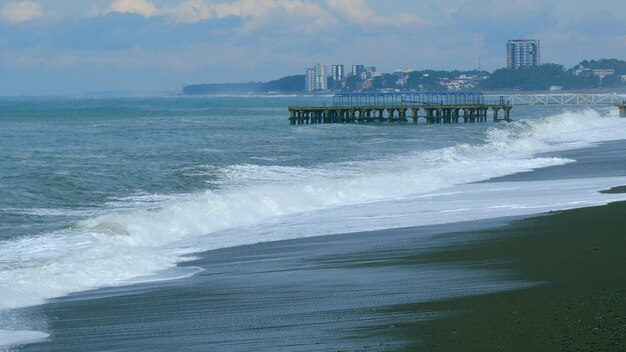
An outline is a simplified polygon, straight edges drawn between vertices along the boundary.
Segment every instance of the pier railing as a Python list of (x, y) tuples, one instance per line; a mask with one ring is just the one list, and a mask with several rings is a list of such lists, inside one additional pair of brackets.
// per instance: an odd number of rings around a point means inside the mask
[(514, 94), (506, 97), (505, 100), (512, 105), (610, 105), (617, 106), (619, 111), (619, 116), (622, 118), (626, 118), (626, 96), (615, 93), (603, 94), (587, 94), (583, 93), (579, 94), (569, 93), (550, 93), (546, 94)]
[(504, 97), (504, 99), (513, 105), (616, 105), (624, 102), (624, 96), (621, 96), (615, 93), (605, 94), (590, 94), (582, 93), (578, 94), (574, 93), (548, 93), (546, 94), (514, 94)]

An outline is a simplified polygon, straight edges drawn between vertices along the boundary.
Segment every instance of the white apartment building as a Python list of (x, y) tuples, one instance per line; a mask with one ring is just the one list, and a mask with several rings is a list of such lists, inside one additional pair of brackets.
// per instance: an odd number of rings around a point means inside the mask
[(540, 44), (539, 40), (531, 39), (518, 39), (516, 40), (508, 40), (506, 45), (507, 53), (507, 68), (511, 69), (524, 68), (532, 66), (540, 66)]
[(327, 71), (327, 65), (317, 63), (314, 67), (306, 69), (305, 78), (305, 90), (308, 92), (324, 91), (328, 90)]

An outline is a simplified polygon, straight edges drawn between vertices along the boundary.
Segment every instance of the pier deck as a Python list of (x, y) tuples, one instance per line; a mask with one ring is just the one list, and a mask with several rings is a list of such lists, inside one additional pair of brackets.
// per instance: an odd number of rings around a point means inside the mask
[[(477, 92), (463, 93), (434, 92), (436, 93), (378, 93), (338, 94), (333, 96), (333, 106), (292, 106), (288, 107), (290, 114), (289, 120), (292, 125), (328, 123), (408, 122), (410, 118), (416, 124), (420, 119), (429, 124), (441, 123), (448, 124), (460, 123), (461, 119), (465, 123), (485, 122), (489, 120), (498, 121), (502, 120), (509, 121), (512, 105), (504, 99), (494, 102), (486, 102), (482, 94)], [(501, 109), (502, 115), (498, 116)]]

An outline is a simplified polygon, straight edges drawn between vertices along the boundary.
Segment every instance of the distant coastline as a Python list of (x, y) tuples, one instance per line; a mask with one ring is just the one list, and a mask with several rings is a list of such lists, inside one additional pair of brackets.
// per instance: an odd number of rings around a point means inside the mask
[[(240, 92), (221, 92), (217, 91), (213, 93), (201, 94), (186, 94), (182, 93), (162, 94), (165, 96), (186, 96), (191, 97), (195, 96), (200, 97), (256, 97), (315, 97), (334, 96), (337, 92), (317, 92), (313, 93), (301, 92), (265, 92), (261, 91), (257, 92), (244, 91)], [(613, 94), (626, 95), (626, 88), (608, 89), (596, 88), (598, 89), (585, 89), (561, 90), (557, 92), (548, 90), (518, 90), (510, 89), (488, 90), (471, 90), (478, 91), (486, 95), (502, 95), (525, 94), (553, 94), (555, 93), (566, 94), (570, 93), (575, 94)], [(389, 91), (367, 91), (371, 93), (389, 93)], [(416, 92), (413, 90), (400, 90), (396, 93), (411, 92)]]
[(197, 83), (184, 85), (178, 93), (187, 96), (218, 95), (292, 95), (326, 95), (335, 93), (425, 91), (448, 91), (529, 92), (601, 92), (626, 91), (626, 61), (615, 59), (602, 59), (598, 60), (584, 60), (574, 67), (567, 69), (561, 65), (549, 63), (541, 65), (515, 69), (501, 68), (491, 72), (480, 70), (461, 71), (457, 70), (448, 71), (427, 69), (423, 70), (414, 70), (406, 69), (389, 73), (374, 72), (366, 76), (349, 75), (337, 81), (328, 75), (328, 89), (316, 91), (305, 91), (305, 74), (287, 76), (267, 82), (254, 81), (239, 83)]
[[(256, 97), (279, 98), (296, 97), (301, 98), (332, 97), (336, 92), (318, 92), (314, 93), (300, 92), (252, 92), (248, 91), (232, 92), (228, 92), (216, 91), (212, 93), (202, 94), (185, 94), (180, 91), (157, 92), (125, 91), (107, 91), (105, 92), (86, 92), (76, 95), (14, 95), (0, 96), (0, 100), (15, 99), (116, 99), (151, 98), (186, 97), (190, 98), (197, 97)], [(559, 93), (563, 94), (574, 93), (580, 94), (589, 93), (602, 94), (600, 93), (626, 95), (626, 88), (621, 88), (617, 89), (592, 89), (570, 90), (564, 90), (557, 92), (546, 90), (525, 91), (508, 89), (492, 90), (480, 90), (480, 92), (487, 95), (539, 94)], [(407, 90), (399, 92), (413, 92)]]

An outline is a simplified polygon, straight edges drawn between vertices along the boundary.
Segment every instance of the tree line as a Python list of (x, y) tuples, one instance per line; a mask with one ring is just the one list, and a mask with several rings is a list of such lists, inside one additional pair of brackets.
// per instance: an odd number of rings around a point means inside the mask
[[(599, 60), (584, 60), (572, 68), (567, 69), (560, 65), (551, 63), (519, 69), (499, 69), (493, 72), (488, 79), (484, 81), (483, 87), (489, 89), (504, 89), (509, 88), (527, 90), (545, 90), (552, 86), (559, 86), (565, 89), (587, 89), (610, 88), (622, 88), (626, 85), (622, 77), (626, 74), (626, 61), (614, 59), (603, 59)], [(612, 69), (615, 73), (602, 77), (596, 75), (593, 70), (600, 70)]]

